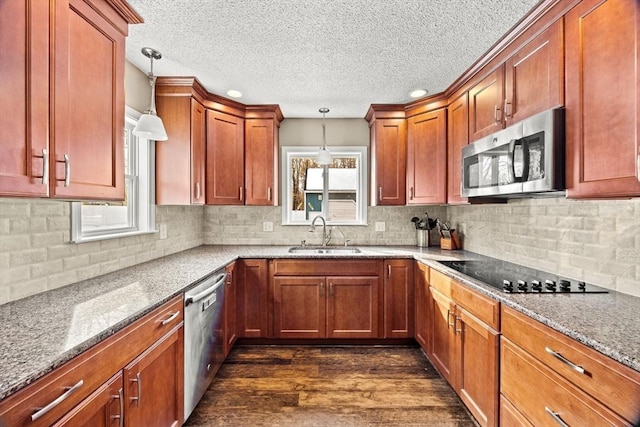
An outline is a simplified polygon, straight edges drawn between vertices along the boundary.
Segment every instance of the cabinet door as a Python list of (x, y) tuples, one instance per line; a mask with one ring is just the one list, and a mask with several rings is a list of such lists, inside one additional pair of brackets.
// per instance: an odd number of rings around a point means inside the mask
[(573, 198), (640, 197), (640, 154), (638, 117), (640, 113), (640, 92), (638, 88), (639, 39), (640, 3), (635, 0), (585, 0), (569, 11), (565, 18), (566, 110), (567, 196)]
[(467, 198), (461, 197), (462, 161), (462, 150), (469, 142), (469, 125), (468, 102), (468, 95), (466, 92), (457, 99), (451, 102), (448, 108), (447, 124), (448, 128), (447, 137), (447, 159), (448, 163), (447, 182), (448, 187), (447, 196), (447, 204), (462, 204), (468, 202)]
[(462, 400), (481, 426), (498, 426), (499, 389), (498, 374), (499, 364), (498, 366), (499, 337), (498, 333), (458, 306), (455, 318), (455, 332), (457, 342), (455, 348), (457, 353), (455, 359), (459, 367), (456, 377), (455, 388)]
[(414, 282), (413, 278), (414, 260), (409, 260), (399, 259), (397, 260), (385, 260), (384, 265), (385, 272), (384, 287), (384, 322), (385, 338), (410, 338), (414, 336), (413, 332), (414, 322)]
[(178, 426), (182, 424), (184, 416), (184, 405), (183, 384), (184, 380), (183, 357), (183, 327), (181, 325), (164, 336), (124, 368), (125, 425), (134, 426)]
[(431, 346), (430, 360), (444, 378), (451, 384), (453, 383), (453, 365), (454, 361), (453, 357), (454, 341), (455, 337), (453, 333), (454, 306), (450, 299), (432, 287), (430, 287), (430, 304)]
[(375, 179), (371, 188), (372, 192), (372, 205), (405, 205), (406, 199), (406, 123), (405, 119), (376, 119), (371, 130), (372, 163), (372, 175)]
[(236, 306), (238, 309), (237, 316), (239, 337), (250, 337), (255, 338), (264, 337), (268, 337), (270, 332), (269, 324), (268, 305), (268, 267), (267, 260), (255, 259), (245, 259), (238, 262), (237, 266), (238, 270), (238, 285), (237, 294), (238, 300)]
[(429, 204), (446, 203), (447, 177), (446, 140), (446, 109), (441, 109), (409, 118), (408, 120), (407, 143), (407, 204)]
[(204, 204), (204, 193), (205, 117), (205, 110), (203, 106), (191, 97), (181, 96), (157, 96), (157, 103), (158, 115), (162, 117), (168, 137), (168, 141), (163, 141), (155, 145), (156, 159), (156, 204), (161, 205), (179, 205)]
[(276, 205), (277, 203), (275, 195), (274, 178), (277, 174), (277, 161), (276, 153), (278, 148), (274, 140), (274, 125), (273, 120), (267, 119), (247, 119), (245, 122), (245, 165), (246, 205)]
[(327, 338), (379, 338), (379, 281), (378, 277), (355, 277), (333, 276), (327, 278), (328, 291), (327, 296)]
[(233, 263), (225, 268), (227, 275), (225, 286), (224, 315), (225, 322), (224, 323), (224, 351), (225, 357), (228, 355), (237, 338), (237, 282), (235, 272), (236, 272), (235, 263)]
[(469, 91), (469, 142), (474, 142), (478, 139), (488, 135), (503, 128), (502, 106), (504, 98), (504, 66), (500, 66), (472, 87)]
[(125, 196), (124, 177), (124, 147), (123, 140), (124, 118), (124, 84), (125, 36), (114, 27), (87, 3), (81, 0), (55, 1), (52, 61), (53, 85), (51, 94), (53, 126), (50, 142), (50, 193), (51, 197), (93, 199), (114, 199), (123, 200)]
[(562, 20), (559, 20), (521, 49), (506, 61), (505, 68), (505, 94), (504, 117), (507, 125), (518, 121), (547, 109), (563, 105), (564, 99), (564, 62)]
[(31, 0), (29, 1), (11, 1), (3, 2), (0, 17), (0, 108), (0, 196), (48, 196), (48, 178), (47, 169), (49, 122), (49, 2)]
[(124, 409), (123, 380), (122, 371), (118, 373), (53, 425), (55, 427), (80, 427), (84, 426), (101, 427), (117, 427), (122, 425), (121, 420), (124, 415)]
[(415, 336), (416, 340), (420, 345), (427, 355), (430, 353), (430, 333), (429, 306), (429, 285), (428, 281), (429, 267), (416, 261), (415, 276)]
[(207, 131), (206, 152), (206, 203), (216, 205), (244, 205), (244, 130), (243, 119), (230, 115), (207, 109), (206, 124)]
[(290, 277), (274, 277), (273, 283), (274, 329), (274, 336), (278, 338), (324, 338), (326, 334), (326, 299), (327, 287), (325, 277), (292, 276)]

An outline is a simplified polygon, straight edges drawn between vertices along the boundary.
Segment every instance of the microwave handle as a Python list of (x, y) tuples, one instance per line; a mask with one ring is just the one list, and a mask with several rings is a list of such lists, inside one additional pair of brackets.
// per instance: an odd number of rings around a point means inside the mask
[[(510, 173), (513, 178), (513, 182), (525, 182), (528, 180), (529, 164), (529, 160), (528, 145), (526, 139), (514, 140), (509, 141), (509, 146), (507, 160), (508, 166)], [(518, 144), (522, 146), (523, 162), (522, 177), (516, 177), (515, 172), (515, 149)]]

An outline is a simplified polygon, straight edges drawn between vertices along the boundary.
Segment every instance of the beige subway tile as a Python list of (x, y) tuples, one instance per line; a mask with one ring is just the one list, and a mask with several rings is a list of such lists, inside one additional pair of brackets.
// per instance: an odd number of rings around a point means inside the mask
[(62, 273), (53, 274), (48, 276), (48, 286), (47, 284), (49, 290), (58, 288), (72, 284), (78, 281), (77, 272), (76, 270), (70, 270)]
[(30, 267), (27, 265), (17, 267), (13, 268), (9, 268), (2, 271), (2, 274), (0, 274), (0, 286), (10, 285), (22, 282), (31, 278), (30, 271)]
[(67, 211), (64, 206), (71, 202), (53, 201), (39, 201), (31, 204), (31, 216), (36, 217), (40, 216), (43, 217), (60, 216), (64, 216)]
[(58, 245), (69, 241), (65, 237), (65, 233), (61, 231), (55, 231), (53, 232), (30, 234), (31, 246), (35, 248), (43, 247), (45, 248), (51, 246)]
[(36, 249), (32, 249), (12, 252), (10, 258), (10, 266), (15, 267), (32, 264), (44, 262), (47, 260), (47, 252), (46, 248), (38, 248)]
[(48, 289), (47, 286), (47, 277), (30, 280), (26, 280), (15, 283), (9, 286), (9, 290), (10, 298), (13, 301), (33, 295), (44, 292)]
[(31, 276), (34, 278), (41, 277), (45, 277), (57, 273), (64, 271), (63, 262), (60, 258), (59, 260), (49, 261), (30, 265)]
[(18, 218), (29, 217), (31, 212), (30, 208), (31, 205), (28, 200), (12, 199), (8, 198), (6, 199), (2, 198), (4, 199), (0, 199), (0, 217), (9, 218)]
[(0, 237), (0, 252), (17, 251), (26, 250), (31, 247), (31, 239), (29, 235), (4, 235)]
[(76, 269), (88, 266), (90, 262), (90, 254), (77, 255), (79, 256), (68, 257), (63, 259), (63, 267), (65, 270)]

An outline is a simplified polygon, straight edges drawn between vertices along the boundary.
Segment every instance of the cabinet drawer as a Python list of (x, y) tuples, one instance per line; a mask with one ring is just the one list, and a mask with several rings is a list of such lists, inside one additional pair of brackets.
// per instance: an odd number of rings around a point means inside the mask
[(429, 285), (437, 290), (447, 297), (451, 297), (451, 285), (452, 279), (444, 274), (434, 269), (430, 269), (429, 276)]
[[(182, 295), (153, 310), (137, 321), (91, 348), (35, 382), (0, 402), (0, 425), (21, 426), (46, 426), (50, 425), (87, 397), (116, 373), (120, 369), (160, 337), (182, 321)], [(38, 408), (43, 408), (60, 398), (59, 404), (51, 405), (51, 409), (32, 422), (31, 416), (38, 412)], [(173, 316), (177, 311), (177, 315), (164, 325), (161, 323)]]
[[(640, 373), (620, 364), (615, 361), (544, 325), (508, 307), (502, 307), (502, 332), (504, 336), (524, 349), (541, 362), (628, 420), (633, 421), (637, 418), (640, 407)], [(584, 373), (578, 372), (584, 369)]]
[(560, 420), (570, 426), (602, 426), (606, 425), (621, 426), (627, 426), (631, 424), (620, 418), (583, 392), (542, 364), (502, 336), (501, 341), (501, 370), (500, 391), (513, 405), (524, 416), (535, 426), (553, 426), (562, 425)]
[(534, 427), (503, 395), (502, 395), (500, 397), (500, 427)]
[(452, 280), (451, 283), (451, 295), (456, 304), (464, 308), (479, 319), (496, 330), (500, 330), (500, 324), (499, 320), (500, 314), (500, 303), (471, 289), (465, 285)]
[(326, 259), (311, 259), (283, 260), (277, 259), (272, 261), (272, 275), (331, 275), (336, 276), (343, 275), (356, 276), (379, 275), (382, 264), (381, 260), (370, 260), (350, 259), (346, 260)]

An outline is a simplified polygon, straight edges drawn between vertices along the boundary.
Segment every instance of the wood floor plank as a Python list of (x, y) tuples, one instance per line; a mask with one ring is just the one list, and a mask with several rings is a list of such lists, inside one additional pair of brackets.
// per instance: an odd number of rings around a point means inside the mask
[(233, 350), (185, 426), (270, 426), (420, 426), (469, 427), (477, 425), (470, 417), (463, 404), (447, 383), (437, 373), (419, 349), (410, 347), (362, 347), (284, 346), (280, 347), (242, 346)]

